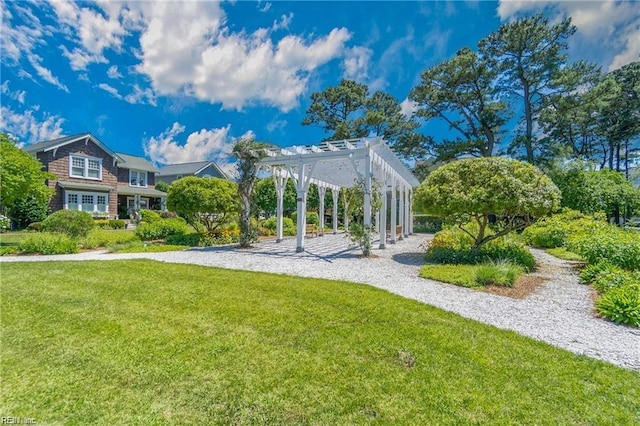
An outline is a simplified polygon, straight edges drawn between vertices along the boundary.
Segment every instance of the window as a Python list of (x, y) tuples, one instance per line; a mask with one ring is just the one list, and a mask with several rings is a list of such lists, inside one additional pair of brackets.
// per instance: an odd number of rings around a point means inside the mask
[(83, 178), (97, 180), (102, 180), (102, 160), (97, 158), (93, 158), (71, 155), (70, 158), (70, 169), (69, 173), (71, 177)]
[(145, 187), (147, 187), (147, 172), (130, 170), (130, 186)]
[(85, 211), (91, 213), (101, 212), (108, 213), (108, 194), (100, 193), (93, 193), (76, 191), (72, 192), (66, 191), (66, 198), (65, 209)]

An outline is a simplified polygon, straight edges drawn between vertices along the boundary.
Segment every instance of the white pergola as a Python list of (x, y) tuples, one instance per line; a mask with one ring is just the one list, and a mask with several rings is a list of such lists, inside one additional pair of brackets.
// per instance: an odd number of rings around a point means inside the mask
[[(338, 213), (338, 196), (340, 188), (352, 187), (356, 179), (364, 179), (364, 226), (371, 226), (372, 222), (371, 193), (372, 189), (372, 178), (378, 180), (381, 184), (382, 207), (376, 220), (376, 224), (380, 237), (380, 248), (384, 250), (387, 234), (386, 213), (390, 207), (390, 243), (408, 236), (413, 230), (411, 201), (414, 187), (418, 186), (419, 182), (386, 144), (383, 138), (375, 137), (323, 142), (318, 145), (297, 146), (267, 150), (267, 156), (260, 161), (260, 165), (270, 168), (275, 182), (277, 197), (277, 242), (282, 241), (283, 198), (288, 178), (293, 179), (297, 192), (297, 252), (304, 252), (304, 240), (306, 229), (306, 204), (308, 192), (311, 183), (317, 184), (319, 195), (319, 235), (324, 234), (324, 218), (325, 210), (324, 201), (327, 189), (331, 190), (333, 202), (333, 234), (337, 233)], [(397, 236), (396, 226), (400, 227), (400, 232)], [(390, 191), (391, 203), (387, 200)]]

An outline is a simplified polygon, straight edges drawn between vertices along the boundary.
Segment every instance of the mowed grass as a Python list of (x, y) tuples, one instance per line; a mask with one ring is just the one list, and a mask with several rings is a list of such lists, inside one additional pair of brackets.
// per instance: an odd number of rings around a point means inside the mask
[(485, 325), (365, 285), (138, 260), (117, 261), (2, 264), (1, 416), (32, 417), (40, 424), (438, 424), (638, 424), (640, 420), (640, 374)]
[(580, 255), (570, 252), (566, 248), (562, 247), (556, 248), (550, 248), (544, 251), (553, 256), (563, 260), (574, 261), (585, 261)]

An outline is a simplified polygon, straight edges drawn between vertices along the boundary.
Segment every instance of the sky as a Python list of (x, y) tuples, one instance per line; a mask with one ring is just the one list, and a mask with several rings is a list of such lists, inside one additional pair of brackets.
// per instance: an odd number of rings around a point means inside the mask
[[(395, 2), (373, 1), (240, 1), (218, 2), (210, 1), (53, 2), (0, 0), (2, 14), (1, 37), (0, 132), (7, 132), (24, 145), (76, 133), (91, 132), (114, 151), (147, 157), (157, 165), (212, 159), (228, 170), (232, 169), (231, 148), (239, 138), (248, 137), (282, 146), (315, 144), (327, 136), (318, 128), (301, 124), (313, 93), (338, 84), (343, 77), (367, 84), (371, 91), (384, 90), (402, 102), (403, 112), (410, 115), (416, 107), (406, 98), (425, 69), (453, 56), (462, 47), (476, 48), (477, 42), (505, 22), (542, 12), (554, 23), (569, 15), (578, 31), (569, 41), (569, 61), (585, 59), (600, 64), (605, 72), (637, 60), (640, 54), (640, 3), (632, 1), (428, 1)], [(447, 129), (436, 123), (425, 123), (421, 130), (437, 138), (446, 136)]]

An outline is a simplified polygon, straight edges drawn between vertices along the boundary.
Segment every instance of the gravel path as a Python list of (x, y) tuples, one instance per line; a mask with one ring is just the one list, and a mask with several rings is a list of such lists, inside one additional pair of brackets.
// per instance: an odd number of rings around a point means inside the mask
[(540, 250), (532, 250), (540, 265), (537, 274), (549, 279), (541, 287), (524, 299), (514, 299), (419, 278), (418, 274), (423, 250), (418, 246), (425, 241), (426, 235), (413, 236), (383, 250), (373, 249), (374, 257), (366, 259), (360, 258), (357, 250), (348, 248), (344, 235), (339, 234), (305, 240), (306, 252), (295, 254), (295, 239), (287, 239), (281, 243), (265, 242), (257, 244), (252, 249), (242, 250), (230, 246), (160, 253), (107, 254), (103, 252), (90, 252), (73, 255), (33, 256), (0, 256), (0, 263), (13, 262), (72, 260), (105, 260), (143, 258), (161, 261), (290, 274), (301, 276), (335, 279), (368, 284), (413, 299), (504, 329), (510, 330), (580, 354), (610, 362), (622, 367), (640, 371), (640, 330), (614, 324), (595, 317), (590, 287), (578, 283), (577, 275), (572, 269), (570, 263), (553, 257)]

